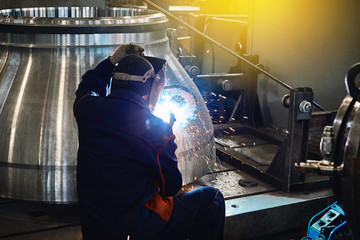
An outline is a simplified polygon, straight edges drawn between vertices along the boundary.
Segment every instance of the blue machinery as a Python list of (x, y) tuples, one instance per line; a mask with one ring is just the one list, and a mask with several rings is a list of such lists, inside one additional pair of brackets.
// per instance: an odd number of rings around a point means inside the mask
[(309, 239), (324, 240), (326, 239), (331, 240), (335, 240), (340, 239), (342, 240), (351, 239), (345, 215), (343, 208), (336, 202), (334, 203), (317, 214), (310, 220), (308, 227), (307, 237), (303, 238), (303, 240)]

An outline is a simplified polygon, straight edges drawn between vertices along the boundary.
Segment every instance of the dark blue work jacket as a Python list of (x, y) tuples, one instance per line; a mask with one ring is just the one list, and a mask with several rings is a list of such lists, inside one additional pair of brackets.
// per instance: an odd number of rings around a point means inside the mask
[(108, 97), (104, 97), (106, 83), (111, 78), (114, 66), (107, 58), (99, 64), (96, 68), (85, 73), (76, 93), (76, 99), (74, 105), (74, 113), (77, 122), (79, 134), (79, 143), (77, 173), (77, 185), (81, 214), (82, 228), (84, 240), (91, 239), (121, 239), (141, 229), (143, 223), (149, 213), (144, 205), (157, 191), (159, 186), (161, 196), (171, 196), (176, 194), (182, 186), (182, 178), (177, 166), (178, 161), (175, 154), (176, 146), (171, 126), (155, 116), (150, 112), (147, 102), (139, 95), (131, 91), (120, 89), (114, 89)]

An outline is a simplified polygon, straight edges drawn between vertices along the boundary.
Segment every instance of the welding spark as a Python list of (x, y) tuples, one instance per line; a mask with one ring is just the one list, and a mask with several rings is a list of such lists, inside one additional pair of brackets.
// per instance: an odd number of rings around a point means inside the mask
[(226, 97), (220, 94), (218, 96), (224, 99), (226, 99)]
[(167, 122), (171, 123), (170, 116), (173, 114), (175, 117), (174, 128), (181, 129), (187, 126), (189, 121), (195, 118), (196, 103), (194, 98), (191, 94), (184, 90), (179, 88), (166, 88), (163, 92), (160, 98), (155, 107), (154, 115), (162, 119)]

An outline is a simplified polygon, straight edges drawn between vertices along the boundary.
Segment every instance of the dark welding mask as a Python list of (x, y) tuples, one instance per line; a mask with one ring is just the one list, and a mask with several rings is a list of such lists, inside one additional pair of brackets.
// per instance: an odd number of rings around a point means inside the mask
[[(125, 65), (120, 61), (118, 66), (115, 70), (113, 77), (114, 80), (121, 80), (140, 83), (141, 84), (134, 84), (133, 90), (144, 96), (145, 92), (149, 94), (148, 102), (151, 110), (153, 112), (155, 108), (155, 105), (164, 87), (165, 81), (165, 71), (166, 61), (163, 59), (152, 57), (145, 56), (147, 57), (131, 56), (133, 57), (127, 57), (130, 59), (124, 59), (124, 61), (128, 66)], [(144, 75), (135, 75), (134, 73), (139, 71), (139, 69), (145, 69)], [(127, 84), (128, 89), (130, 84)], [(130, 66), (131, 71), (128, 70)], [(135, 62), (131, 62), (132, 59)], [(122, 67), (127, 69), (121, 69)]]
[(149, 102), (149, 106), (152, 112), (154, 111), (156, 103), (158, 100), (164, 88), (165, 82), (165, 75), (166, 61), (163, 59), (152, 57), (145, 57), (152, 65), (154, 69), (155, 74), (153, 80), (151, 89), (148, 102)]

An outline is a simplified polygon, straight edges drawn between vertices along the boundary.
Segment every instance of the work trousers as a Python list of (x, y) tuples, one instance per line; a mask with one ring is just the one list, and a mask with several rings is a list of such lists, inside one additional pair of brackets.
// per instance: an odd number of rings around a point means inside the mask
[(223, 239), (224, 224), (225, 216), (225, 206), (223, 196), (219, 190), (211, 187), (202, 187), (174, 197), (174, 207), (172, 215), (169, 222), (163, 221), (156, 213), (149, 210), (149, 215), (145, 221), (141, 231), (138, 236), (130, 237), (131, 240), (145, 239), (164, 240), (205, 240), (219, 240)]

